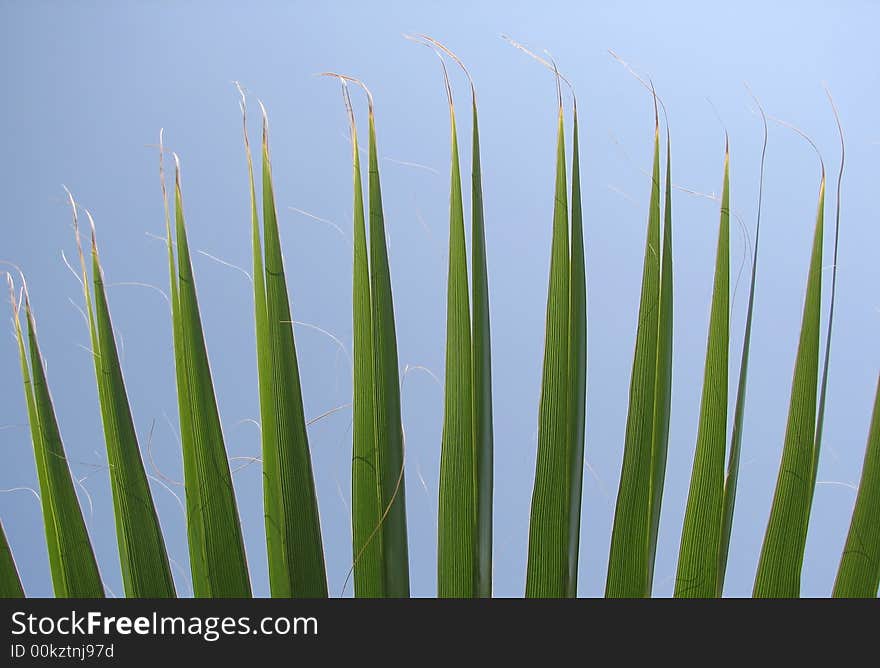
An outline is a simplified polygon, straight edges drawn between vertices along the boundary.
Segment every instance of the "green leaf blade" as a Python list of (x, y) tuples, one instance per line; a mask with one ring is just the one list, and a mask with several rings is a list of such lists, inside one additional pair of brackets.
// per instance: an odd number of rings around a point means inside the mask
[(752, 264), (746, 320), (741, 353), (739, 374), (728, 463), (724, 486), (722, 527), (719, 555), (718, 582), (716, 592), (718, 597), (722, 597), (729, 554), (729, 548), (732, 530), (741, 455), (742, 436), (753, 316), (756, 290), (757, 265), (761, 223), (761, 209), (763, 198), (764, 161), (766, 156), (767, 136), (766, 118), (761, 110), (764, 127), (764, 133), (759, 174), (759, 189), (754, 246), (751, 260)]
[[(176, 593), (164, 540), (143, 464), (119, 359), (96, 242), (92, 237), (92, 277), (95, 293), (94, 310), (90, 299), (85, 300), (88, 313), (99, 399), (106, 444), (123, 581), (126, 596), (140, 598), (172, 598)], [(84, 281), (84, 289), (88, 296), (88, 286)]]
[(400, 403), (400, 386), (393, 299), (387, 251), (376, 138), (375, 120), (371, 107), (369, 118), (368, 161), (370, 284), (371, 282), (376, 420), (378, 451), (382, 486), (383, 528), (382, 532), (386, 593), (387, 597), (410, 597), (404, 468), (404, 447)]
[(438, 530), (438, 596), (443, 597), (474, 597), (477, 574), (476, 544), (477, 526), (476, 482), (477, 464), (474, 449), (470, 307), (460, 170), (454, 111), (450, 105), (452, 155), (450, 199), (449, 255), (447, 309), (445, 398), (441, 453)]
[(657, 250), (660, 246), (660, 212), (659, 125), (655, 129), (652, 180), (638, 324), (630, 388), (630, 399), (626, 431), (623, 462), (613, 525), (605, 596), (614, 598), (650, 596), (649, 574), (650, 568), (649, 544), (652, 509), (653, 450), (656, 386), (661, 265)]
[(321, 532), (302, 398), (302, 393), (276, 213), (268, 145), (268, 127), (264, 118), (262, 149), (262, 178), (265, 263), (266, 320), (269, 350), (258, 351), (268, 355), (268, 363), (257, 367), (264, 371), (271, 370), (271, 409), (274, 413), (274, 420), (262, 430), (264, 454), (270, 452), (267, 466), (264, 458), (264, 487), (266, 498), (266, 534), (276, 532), (269, 555), (270, 587), (275, 597), (326, 597), (328, 593)]
[(815, 478), (815, 444), (819, 356), (819, 334), (821, 310), (821, 288), (822, 252), (825, 191), (824, 173), (820, 188), (818, 208), (800, 336), (796, 359), (784, 446), (771, 513), (766, 530), (753, 591), (755, 597), (787, 598), (800, 596), (800, 580)]
[(651, 506), (648, 552), (648, 593), (652, 592), (654, 568), (667, 461), (668, 439), (671, 410), (673, 338), (673, 286), (671, 145), (670, 135), (667, 127), (667, 149), (666, 160), (664, 221), (663, 226), (657, 347), (657, 362), (652, 453)]
[(679, 559), (675, 587), (675, 597), (716, 597), (723, 510), (724, 468), (726, 449), (728, 386), (729, 326), (729, 154), (725, 153), (721, 209), (711, 310), (697, 441), (680, 545)]
[(183, 453), (188, 535), (194, 595), (198, 597), (251, 597), (250, 581), (238, 513), (200, 317), (182, 207), (179, 168), (175, 176), (175, 221), (178, 255), (175, 269), (169, 222), (169, 258), (171, 270), (172, 314), (181, 438)]
[(583, 481), (587, 375), (587, 328), (586, 279), (579, 158), (579, 139), (577, 109), (575, 107), (573, 123), (571, 225), (569, 355), (570, 406), (568, 416), (571, 433), (569, 476), (568, 569), (566, 595), (572, 598), (577, 596), (577, 586)]
[(353, 222), (353, 401), (352, 512), (354, 587), (356, 597), (372, 598), (385, 597), (386, 591), (383, 546), (383, 507), (381, 466), (378, 448), (376, 420), (372, 302), (362, 179), (357, 134), (352, 114), (351, 121), (353, 180)]
[(49, 391), (37, 338), (35, 322), (27, 295), (25, 295), (28, 346), (29, 354), (25, 352), (25, 346), (17, 309), (14, 305), (14, 319), (28, 409), (29, 419), (40, 488), (53, 588), (57, 597), (74, 598), (100, 598), (105, 595), (94, 553), (74, 486), (72, 475), (67, 460)]
[(568, 364), (569, 360), (570, 256), (563, 110), (560, 105), (558, 121), (555, 191), (550, 272), (546, 319), (546, 331), (538, 430), (538, 447), (534, 488), (532, 497), (526, 584), (526, 597), (565, 597), (568, 591), (569, 563), (569, 487), (571, 430), (568, 419), (569, 385)]
[(877, 520), (880, 515), (880, 378), (877, 387), (860, 483), (851, 522), (833, 590), (833, 597), (856, 598), (873, 598), (877, 596), (880, 585), (880, 524)]
[(488, 277), (478, 121), (476, 99), (475, 94), (472, 98), (472, 236), (471, 241), (472, 263), (472, 334), (473, 356), (474, 445), (477, 464), (477, 575), (476, 594), (481, 597), (492, 597), (494, 453), (491, 358), (491, 342)]
[(0, 523), (0, 598), (8, 599), (11, 598), (24, 598), (25, 594), (15, 562), (1, 521)]

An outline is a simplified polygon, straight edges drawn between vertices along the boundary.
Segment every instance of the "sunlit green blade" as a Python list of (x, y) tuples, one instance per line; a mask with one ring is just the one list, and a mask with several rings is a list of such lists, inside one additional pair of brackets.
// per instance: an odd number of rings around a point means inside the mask
[(93, 305), (89, 289), (84, 257), (80, 254), (83, 272), (83, 282), (99, 399), (106, 444), (123, 583), (126, 596), (141, 598), (166, 598), (175, 596), (175, 589), (163, 537), (144, 468), (129, 404), (115, 340), (94, 231), (91, 245), (92, 277), (95, 295)]
[[(25, 394), (27, 412), (29, 421), (39, 485), (40, 490), (49, 490), (49, 483), (45, 460), (45, 451), (34, 398), (28, 359), (18, 312), (19, 308), (11, 276), (7, 274), (11, 302), (13, 310), (13, 321)], [(63, 591), (64, 575), (60, 558), (60, 547), (53, 503), (50, 496), (41, 496), (41, 504), (50, 570), (55, 592)]]
[(445, 394), (439, 490), (438, 543), (438, 596), (462, 598), (474, 596), (477, 572), (476, 548), (476, 481), (477, 463), (475, 459), (473, 422), (470, 309), (468, 293), (469, 289), (457, 134), (454, 111), (450, 102), (452, 158), (451, 165), (449, 252), (447, 308)]
[(714, 597), (717, 593), (720, 536), (722, 524), (724, 476), (726, 444), (728, 389), (729, 320), (729, 154), (725, 153), (720, 220), (711, 310), (697, 441), (680, 545), (678, 568), (675, 586), (675, 597)]
[(568, 417), (571, 431), (569, 480), (568, 569), (566, 592), (567, 597), (576, 597), (579, 550), (583, 474), (587, 361), (586, 302), (586, 284), (579, 159), (579, 142), (577, 110), (575, 106), (573, 124), (571, 219), (569, 354), (569, 410)]
[(275, 206), (268, 145), (268, 127), (264, 116), (262, 148), (262, 182), (265, 261), (266, 328), (265, 348), (258, 348), (258, 353), (269, 359), (258, 365), (258, 369), (271, 375), (260, 379), (263, 397), (269, 401), (269, 409), (261, 411), (261, 416), (271, 411), (275, 415), (262, 427), (265, 513), (271, 594), (276, 597), (327, 597), (327, 584), (320, 526), (302, 399), (300, 379)]
[(568, 370), (570, 275), (569, 236), (563, 110), (559, 107), (554, 211), (541, 396), (539, 412), (537, 461), (531, 508), (526, 586), (525, 592), (528, 597), (565, 597), (568, 591), (569, 564), (570, 452), (571, 433), (568, 412), (570, 386)]
[(377, 444), (371, 290), (359, 148), (353, 114), (350, 110), (353, 175), (353, 352), (353, 400), (352, 515), (354, 576), (355, 596), (373, 598), (386, 596), (383, 551), (383, 506), (381, 484), (380, 460)]
[(369, 168), (369, 249), (370, 255), (375, 394), (377, 439), (382, 487), (382, 503), (384, 518), (382, 532), (386, 595), (390, 597), (409, 597), (409, 576), (404, 469), (404, 447), (400, 405), (400, 387), (393, 301), (385, 235), (374, 115), (371, 107), (369, 118), (368, 160)]
[(745, 328), (742, 348), (737, 392), (734, 412), (731, 442), (724, 488), (721, 540), (719, 551), (719, 562), (717, 592), (718, 598), (722, 595), (728, 560), (733, 521), (740, 460), (743, 420), (747, 383), (749, 356), (757, 270), (758, 248), (760, 233), (761, 211), (763, 195), (764, 160), (766, 155), (767, 137), (767, 125), (762, 109), (762, 118), (764, 122), (764, 134), (759, 175), (759, 192), (749, 294)]
[(831, 284), (829, 310), (824, 345), (824, 351), (819, 389), (815, 442), (814, 447), (813, 478), (811, 482), (811, 501), (815, 490), (816, 478), (823, 435), (831, 352), (831, 346), (835, 309), (841, 212), (841, 192), (845, 161), (845, 149), (843, 132), (836, 107), (828, 93), (839, 131), (841, 147), (841, 160), (838, 174), (835, 204), (834, 239), (831, 273)]
[(0, 523), (0, 598), (21, 598), (25, 596), (24, 592), (15, 562), (6, 537), (2, 523)]
[(90, 598), (104, 597), (104, 592), (94, 554), (74, 487), (73, 479), (68, 465), (47, 383), (41, 354), (38, 346), (35, 323), (29, 300), (25, 291), (25, 302), (29, 356), (26, 351), (17, 305), (13, 305), (15, 329), (18, 345), (40, 491), (54, 591), (57, 597)]
[[(273, 580), (278, 588), (284, 580), (283, 569), (283, 553), (279, 528), (274, 522), (270, 524), (269, 517), (278, 517), (277, 485), (266, 484), (266, 472), (277, 470), (277, 449), (266, 445), (272, 443), (271, 434), (275, 434), (277, 429), (275, 412), (272, 405), (274, 396), (270, 339), (261, 235), (253, 162), (248, 135), (245, 101), (243, 92), (241, 103), (244, 141), (248, 172), (251, 221), (255, 332), (258, 378), (258, 393), (260, 405), (260, 424), (263, 479), (264, 523), (266, 535), (267, 557), (269, 564), (270, 594)], [(269, 472), (269, 480), (273, 479)]]
[(202, 328), (186, 233), (178, 168), (175, 174), (175, 222), (178, 253), (176, 268), (169, 220), (167, 224), (176, 376), (186, 495), (187, 523), (194, 596), (199, 597), (248, 597), (252, 594), (238, 514)]
[(472, 215), (471, 242), (472, 264), (472, 318), (474, 429), (474, 443), (477, 466), (477, 571), (476, 596), (491, 597), (492, 590), (494, 451), (491, 366), (491, 345), (488, 284), (478, 119), (475, 94), (472, 99), (473, 114), (472, 173)]
[(846, 542), (841, 559), (833, 592), (834, 597), (877, 597), (880, 584), (880, 501), (880, 378), (878, 383), (859, 489)]
[(658, 316), (660, 296), (661, 264), (657, 250), (660, 246), (660, 201), (659, 124), (655, 129), (651, 192), (638, 323), (631, 380), (623, 462), (612, 532), (606, 587), (606, 597), (643, 597), (650, 595), (649, 574), (649, 545), (652, 510), (653, 447), (658, 349)]
[(788, 420), (784, 446), (773, 503), (764, 539), (753, 592), (756, 597), (797, 597), (800, 593), (800, 581), (815, 478), (815, 443), (821, 303), (821, 283), (825, 185), (824, 173), (820, 187), (818, 208), (800, 336), (794, 372)]
[(667, 127), (667, 143), (664, 216), (661, 267), (657, 349), (657, 366), (653, 431), (652, 468), (651, 521), (649, 530), (648, 565), (648, 595), (652, 591), (655, 560), (666, 468), (671, 399), (673, 339), (673, 290), (671, 166), (671, 139)]

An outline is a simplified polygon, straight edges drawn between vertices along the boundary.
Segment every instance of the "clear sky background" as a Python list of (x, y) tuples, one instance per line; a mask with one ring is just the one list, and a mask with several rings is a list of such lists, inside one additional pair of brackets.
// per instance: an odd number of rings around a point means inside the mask
[[(118, 596), (122, 591), (103, 439), (79, 286), (61, 259), (76, 253), (62, 182), (95, 214), (126, 380), (143, 448), (149, 440), (155, 465), (168, 479), (182, 479), (168, 305), (158, 291), (128, 283), (168, 286), (163, 220), (155, 146), (160, 128), (181, 159), (190, 244), (194, 248), (250, 271), (248, 192), (235, 79), (268, 108), (277, 199), (294, 319), (327, 330), (351, 349), (351, 174), (346, 118), (337, 82), (313, 76), (329, 69), (363, 78), (374, 93), (401, 370), (406, 373), (402, 397), (407, 444), (406, 477), (413, 595), (430, 596), (436, 592), (436, 526), (443, 373), (448, 207), (448, 115), (439, 65), (431, 52), (402, 39), (402, 32), (425, 32), (447, 43), (469, 65), (479, 93), (493, 342), (495, 431), (495, 593), (522, 596), (534, 462), (550, 241), (556, 111), (554, 81), (547, 71), (499, 38), (502, 33), (553, 55), (579, 94), (588, 291), (588, 396), (579, 595), (602, 595), (623, 444), (647, 215), (653, 117), (650, 95), (606, 50), (610, 49), (652, 78), (668, 109), (673, 143), (675, 302), (673, 396), (668, 467), (657, 558), (655, 593), (671, 595), (696, 434), (719, 210), (717, 201), (685, 192), (720, 193), (725, 127), (731, 136), (731, 209), (753, 236), (761, 142), (761, 122), (743, 83), (747, 81), (770, 114), (795, 124), (815, 138), (833, 174), (839, 159), (836, 130), (822, 82), (835, 94), (847, 138), (836, 324), (825, 435), (803, 577), (805, 595), (830, 593), (854, 501), (880, 359), (880, 274), (877, 208), (878, 7), (870, 2), (610, 3), (540, 2), (422, 3), (4, 2), (0, 6), (3, 142), (1, 259), (19, 263), (27, 275), (60, 426), (106, 586)], [(819, 182), (819, 162), (807, 143), (790, 130), (772, 123), (766, 168), (765, 201), (742, 467), (726, 594), (750, 595), (781, 454)], [(259, 456), (258, 416), (251, 284), (241, 271), (193, 254), (203, 320), (230, 457)], [(344, 408), (309, 428), (331, 592), (339, 596), (350, 565), (350, 410)], [(12, 328), (4, 315), (6, 335), (0, 339), (0, 489), (37, 487)], [(348, 357), (330, 337), (302, 324), (295, 329), (308, 418), (351, 401)], [(39, 503), (29, 491), (0, 492), (0, 512), (28, 595), (50, 595), (51, 586)], [(268, 594), (259, 463), (233, 474), (255, 593)], [(184, 516), (168, 489), (152, 486), (181, 595), (190, 593)], [(737, 287), (732, 318), (731, 389), (735, 388), (747, 293), (747, 265)], [(739, 223), (733, 227), (732, 265), (738, 269), (746, 248)], [(461, 73), (452, 70), (456, 97), (464, 110), (468, 91)], [(365, 137), (366, 105), (356, 95), (356, 111)], [(463, 172), (470, 170), (469, 142), (463, 141)], [(251, 141), (259, 137), (257, 113), (252, 113)], [(824, 276), (830, 284), (830, 234)]]

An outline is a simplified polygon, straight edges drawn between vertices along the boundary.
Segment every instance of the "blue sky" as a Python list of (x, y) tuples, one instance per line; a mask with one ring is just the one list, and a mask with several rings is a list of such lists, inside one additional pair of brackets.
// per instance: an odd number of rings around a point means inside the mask
[[(155, 144), (162, 127), (168, 147), (180, 154), (189, 231), (206, 333), (230, 457), (259, 455), (251, 288), (246, 275), (205, 255), (250, 269), (248, 194), (235, 79), (268, 108), (276, 192), (294, 317), (306, 413), (310, 418), (351, 401), (348, 354), (317, 326), (351, 347), (351, 185), (346, 120), (338, 85), (314, 74), (331, 69), (363, 78), (375, 94), (383, 189), (402, 373), (413, 594), (427, 596), (436, 591), (436, 520), (442, 399), (448, 199), (448, 118), (440, 69), (433, 54), (402, 39), (403, 32), (425, 32), (447, 43), (469, 66), (479, 93), (495, 380), (495, 590), (498, 595), (522, 595), (534, 458), (551, 226), (556, 93), (549, 73), (499, 38), (503, 32), (539, 51), (547, 48), (578, 92), (588, 281), (589, 382), (579, 594), (602, 594), (621, 461), (646, 224), (653, 114), (649, 94), (608, 53), (608, 48), (652, 78), (668, 110), (673, 142), (675, 327), (672, 422), (655, 583), (657, 595), (671, 594), (696, 433), (719, 206), (705, 195), (720, 192), (725, 128), (731, 140), (731, 207), (751, 236), (754, 227), (762, 128), (745, 81), (770, 113), (809, 132), (833, 172), (839, 161), (836, 130), (822, 83), (833, 91), (847, 136), (836, 324), (824, 445), (803, 577), (805, 595), (829, 594), (853, 505), (880, 359), (880, 305), (877, 301), (879, 228), (874, 202), (880, 134), (875, 121), (878, 98), (877, 6), (867, 2), (695, 3), (444, 3), (3, 2), (0, 7), (5, 158), (0, 179), (4, 216), (0, 259), (20, 264), (28, 278), (58, 418), (73, 471), (83, 481), (81, 499), (106, 585), (118, 596), (122, 593), (104, 448), (79, 288), (60, 256), (76, 252), (61, 183), (94, 213), (137, 429), (163, 476), (181, 480), (169, 314), (161, 294), (141, 283), (167, 289), (162, 213)], [(788, 129), (772, 123), (766, 170), (764, 213), (741, 478), (727, 584), (729, 595), (750, 594), (780, 458), (818, 189), (819, 164), (809, 145)], [(349, 567), (350, 410), (342, 409), (309, 428), (332, 594), (339, 595)], [(37, 487), (11, 325), (0, 347), (1, 488)], [(0, 492), (0, 513), (29, 595), (52, 593), (39, 506), (29, 491)], [(234, 473), (255, 593), (268, 594), (258, 463)], [(158, 484), (153, 490), (181, 594), (189, 593), (185, 524), (177, 499)], [(740, 277), (734, 298), (731, 384), (736, 378), (748, 283)], [(737, 222), (731, 261), (738, 268), (745, 248)], [(466, 101), (467, 83), (454, 71), (455, 95)], [(831, 236), (827, 237), (825, 277), (830, 279)], [(356, 111), (364, 128), (366, 106), (357, 99)]]

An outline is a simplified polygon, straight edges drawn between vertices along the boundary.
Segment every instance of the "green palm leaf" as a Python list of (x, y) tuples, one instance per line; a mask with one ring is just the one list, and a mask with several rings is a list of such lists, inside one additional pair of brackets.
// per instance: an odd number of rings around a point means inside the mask
[[(660, 336), (661, 260), (656, 250), (660, 247), (660, 200), (659, 125), (655, 116), (655, 133), (651, 192), (639, 314), (631, 382), (623, 462), (612, 532), (606, 588), (606, 597), (641, 597), (650, 595), (653, 556), (650, 544), (656, 486), (655, 450), (658, 446), (657, 400), (658, 396), (658, 369), (665, 368), (666, 346), (662, 351), (658, 344), (666, 339)], [(671, 249), (670, 245), (667, 277), (670, 287), (669, 316), (671, 319)], [(671, 243), (671, 234), (664, 234), (664, 244)]]
[(476, 594), (481, 597), (490, 597), (492, 592), (494, 449), (491, 366), (491, 344), (488, 281), (478, 120), (475, 88), (472, 82), (472, 182), (471, 186), (472, 206), (471, 245), (472, 281), (472, 333), (473, 355), (474, 446), (477, 465), (477, 575)]
[(877, 520), (880, 515), (880, 378), (878, 383), (859, 488), (847, 538), (841, 559), (833, 591), (834, 597), (876, 597), (880, 586), (880, 524)]
[(570, 386), (568, 418), (571, 432), (568, 479), (569, 484), (568, 533), (568, 571), (565, 595), (572, 598), (577, 596), (577, 583), (584, 460), (584, 448), (587, 370), (587, 343), (586, 282), (579, 157), (579, 139), (577, 105), (575, 101), (573, 112), (571, 223), (569, 353), (569, 378)]
[(720, 541), (722, 528), (728, 392), (729, 320), (729, 152), (725, 150), (724, 170), (720, 220), (711, 311), (697, 441), (681, 540), (675, 590), (675, 597), (714, 597), (717, 592)]
[(821, 308), (821, 281), (825, 186), (825, 177), (823, 168), (816, 221), (799, 344), (796, 358), (785, 441), (772, 508), (765, 535), (754, 586), (754, 596), (759, 597), (797, 597), (800, 592), (800, 580), (812, 499), (817, 459), (815, 448), (819, 354), (819, 335)]
[(254, 267), (255, 313), (261, 419), (265, 523), (271, 595), (275, 597), (326, 597), (328, 592), (321, 533), (302, 397), (301, 386), (276, 213), (268, 143), (268, 121), (264, 111), (262, 138), (262, 181), (264, 258), (260, 257), (260, 233), (250, 149), (246, 139), (251, 201)]
[(666, 171), (664, 188), (665, 196), (659, 307), (657, 351), (657, 362), (652, 457), (652, 473), (651, 518), (649, 538), (648, 577), (648, 590), (650, 594), (652, 586), (666, 468), (671, 405), (673, 337), (673, 289), (671, 163), (671, 142), (669, 130), (667, 125)]
[(85, 258), (80, 240), (76, 204), (69, 192), (82, 274), (82, 279), (99, 400), (106, 444), (123, 583), (126, 596), (141, 598), (166, 598), (175, 596), (175, 589), (163, 537), (144, 468), (121, 368), (109, 310), (93, 221), (87, 211), (91, 227), (91, 261), (94, 303), (91, 296)]
[(442, 597), (472, 597), (476, 592), (477, 571), (478, 565), (476, 557), (477, 520), (476, 487), (477, 462), (475, 458), (472, 391), (472, 358), (469, 289), (458, 145), (454, 109), (450, 92), (449, 102), (451, 130), (451, 167), (449, 253), (447, 308), (445, 396), (440, 471), (438, 533), (438, 594)]
[(194, 596), (199, 597), (248, 597), (252, 594), (238, 513), (202, 328), (183, 214), (179, 163), (175, 171), (175, 223), (178, 254), (176, 264), (170, 218), (166, 216), (166, 226), (171, 293), (173, 337), (186, 497), (187, 525)]
[(352, 152), (354, 233), (353, 238), (353, 406), (352, 511), (354, 578), (355, 596), (372, 598), (385, 596), (386, 592), (382, 534), (383, 506), (381, 467), (377, 438), (374, 369), (374, 356), (371, 289), (359, 147), (355, 121), (347, 88), (342, 80), (345, 99), (350, 121)]
[(372, 316), (376, 421), (378, 452), (380, 467), (383, 512), (382, 533), (386, 597), (409, 597), (409, 575), (404, 470), (404, 446), (400, 406), (400, 387), (393, 300), (386, 244), (373, 105), (370, 96), (368, 148), (369, 191), (369, 255)]
[[(440, 59), (449, 103), (451, 125), (450, 250), (448, 280), (446, 370), (443, 436), (442, 440), (438, 534), (438, 589), (441, 596), (472, 597), (492, 597), (492, 534), (493, 444), (490, 331), (486, 253), (478, 120), (475, 85), (466, 67), (457, 55), (440, 42), (426, 35), (405, 36), (432, 48)], [(473, 277), (471, 288), (472, 312), (468, 300), (468, 275), (457, 129), (450, 82), (443, 55), (448, 55), (461, 67), (470, 84), (472, 108), (472, 160), (471, 189), (472, 199), (471, 258)]]
[(35, 321), (26, 288), (23, 284), (28, 344), (26, 351), (17, 302), (11, 277), (7, 274), (13, 306), (13, 317), (39, 484), (51, 574), (56, 597), (85, 598), (104, 597), (104, 591), (93, 550), (74, 487), (45, 375), (43, 359), (38, 345)]
[(2, 523), (0, 523), (0, 598), (23, 598), (25, 595), (19, 575)]
[(560, 97), (558, 118), (555, 191), (543, 369), (538, 431), (538, 447), (531, 513), (526, 584), (526, 597), (562, 597), (568, 594), (570, 509), (571, 423), (568, 418), (571, 387), (569, 369), (570, 306), (570, 256), (563, 110)]
[[(353, 570), (356, 597), (409, 597), (409, 579), (404, 470), (404, 446), (400, 407), (400, 390), (394, 312), (386, 244), (379, 172), (373, 98), (367, 87), (358, 79), (326, 71), (324, 75), (340, 79), (349, 120), (352, 149), (354, 235), (353, 240), (353, 409), (352, 506)], [(346, 82), (353, 82), (365, 90), (369, 104), (368, 162), (369, 233), (366, 228), (359, 150), (355, 119)]]
[(741, 454), (741, 448), (743, 421), (747, 383), (752, 323), (754, 308), (758, 252), (763, 194), (764, 164), (765, 160), (768, 134), (766, 117), (760, 103), (755, 99), (761, 113), (764, 131), (759, 174), (759, 190), (754, 245), (751, 263), (751, 274), (747, 312), (741, 355), (737, 392), (734, 410), (732, 436), (724, 487), (722, 526), (719, 553), (718, 582), (716, 592), (717, 597), (722, 596), (729, 554), (729, 546), (731, 537)]

